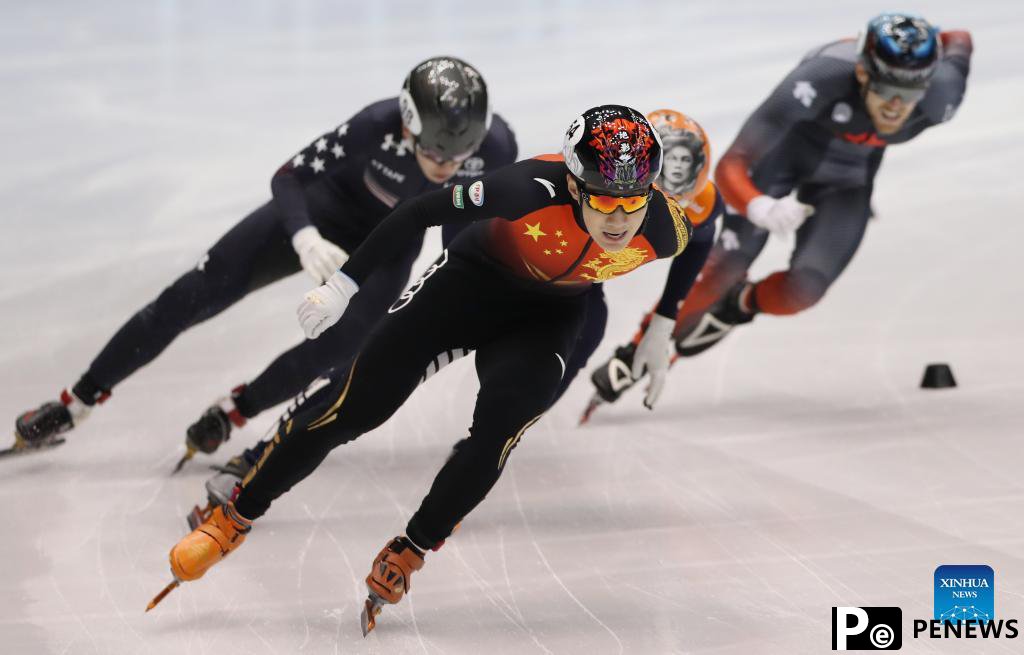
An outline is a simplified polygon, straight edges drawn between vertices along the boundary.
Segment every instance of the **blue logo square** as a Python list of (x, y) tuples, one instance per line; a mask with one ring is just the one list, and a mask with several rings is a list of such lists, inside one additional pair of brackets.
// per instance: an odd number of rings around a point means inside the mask
[(936, 568), (934, 575), (934, 620), (955, 622), (970, 621), (986, 622), (994, 619), (994, 570), (988, 565), (943, 565)]

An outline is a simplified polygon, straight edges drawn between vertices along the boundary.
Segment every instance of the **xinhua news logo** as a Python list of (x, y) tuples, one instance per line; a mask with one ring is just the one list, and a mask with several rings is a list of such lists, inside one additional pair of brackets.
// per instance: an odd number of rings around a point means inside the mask
[(898, 607), (832, 607), (832, 636), (833, 650), (841, 651), (848, 650), (900, 650), (902, 643), (902, 610)]
[(994, 618), (994, 570), (988, 565), (943, 565), (936, 568), (934, 575), (934, 608), (933, 619), (939, 621), (965, 621), (974, 620), (986, 623)]
[(994, 570), (986, 565), (941, 565), (934, 571), (934, 599), (933, 616), (931, 620), (917, 619), (913, 621), (913, 638), (925, 637), (933, 639), (984, 639), (993, 638), (1016, 639), (1019, 633), (1016, 619), (999, 619), (995, 617), (994, 602)]

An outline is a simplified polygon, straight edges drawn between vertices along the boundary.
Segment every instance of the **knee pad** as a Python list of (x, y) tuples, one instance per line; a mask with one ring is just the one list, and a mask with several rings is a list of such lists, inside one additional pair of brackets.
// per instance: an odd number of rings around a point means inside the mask
[(798, 269), (790, 273), (790, 293), (792, 297), (792, 302), (804, 309), (809, 308), (821, 300), (828, 288), (829, 282), (823, 274), (817, 271), (809, 269)]
[(824, 296), (830, 284), (830, 280), (824, 274), (812, 269), (796, 269), (794, 270), (775, 273), (758, 283), (755, 288), (757, 306), (760, 311), (768, 314), (783, 315), (794, 314), (812, 307)]

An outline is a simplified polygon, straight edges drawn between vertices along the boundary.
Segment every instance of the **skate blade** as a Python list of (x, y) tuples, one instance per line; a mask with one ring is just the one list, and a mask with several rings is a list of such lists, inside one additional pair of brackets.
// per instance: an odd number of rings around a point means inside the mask
[(51, 449), (65, 443), (66, 439), (62, 437), (52, 437), (44, 441), (34, 444), (24, 440), (15, 430), (14, 435), (14, 444), (10, 447), (0, 451), (0, 458), (33, 453)]
[(206, 521), (212, 514), (214, 507), (213, 503), (208, 503), (205, 508), (201, 508), (196, 504), (186, 518), (190, 529), (194, 531), (196, 529)]
[(600, 405), (604, 404), (603, 400), (596, 392), (591, 398), (583, 412), (579, 421), (578, 426), (581, 426), (588, 423), (593, 413)]
[(376, 617), (380, 612), (385, 602), (381, 599), (371, 592), (365, 601), (361, 616), (361, 623), (362, 633), (364, 637), (376, 627)]
[(180, 585), (180, 581), (176, 578), (171, 582), (165, 588), (154, 597), (147, 606), (145, 612), (149, 611), (156, 607), (168, 594)]
[(181, 471), (183, 467), (187, 462), (193, 458), (197, 451), (198, 450), (190, 446), (187, 446), (186, 453), (182, 457), (177, 463), (171, 474), (172, 475), (176, 474)]

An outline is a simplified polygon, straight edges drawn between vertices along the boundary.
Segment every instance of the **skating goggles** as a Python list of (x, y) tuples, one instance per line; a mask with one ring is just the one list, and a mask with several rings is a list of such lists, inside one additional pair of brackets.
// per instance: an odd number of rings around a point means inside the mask
[(869, 80), (868, 85), (868, 90), (882, 98), (884, 102), (890, 102), (898, 96), (904, 103), (909, 104), (918, 102), (923, 98), (927, 92), (927, 87), (915, 87), (899, 86), (879, 80)]
[(426, 148), (417, 143), (415, 147), (417, 152), (436, 164), (443, 165), (451, 163), (456, 163), (461, 164), (470, 157), (473, 153), (472, 151), (463, 153), (453, 156), (442, 154), (434, 150)]
[(621, 207), (626, 214), (631, 214), (636, 212), (645, 207), (648, 203), (653, 194), (653, 190), (643, 195), (622, 197), (592, 194), (581, 187), (580, 191), (582, 199), (586, 202), (589, 207), (604, 214), (611, 214)]

